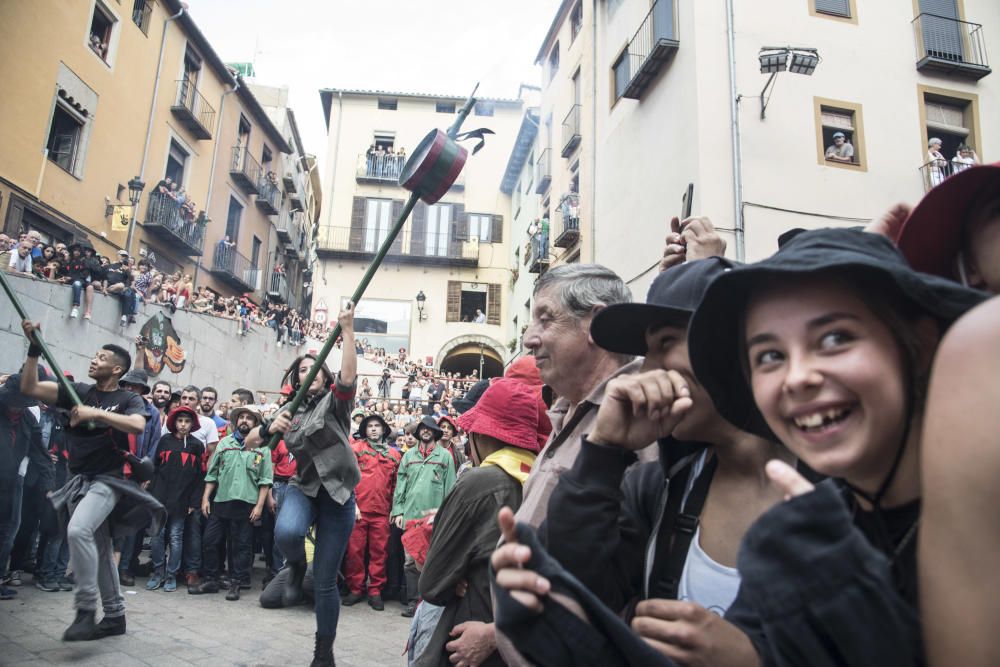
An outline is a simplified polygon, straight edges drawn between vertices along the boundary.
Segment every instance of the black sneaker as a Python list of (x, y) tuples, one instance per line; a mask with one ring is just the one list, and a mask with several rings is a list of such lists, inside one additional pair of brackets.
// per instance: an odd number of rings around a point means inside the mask
[(73, 590), (74, 583), (69, 577), (63, 576), (58, 581), (58, 587), (60, 591), (64, 592), (68, 592)]
[(77, 610), (75, 620), (67, 629), (64, 633), (62, 640), (67, 642), (74, 641), (86, 641), (97, 639), (95, 619), (95, 611)]
[(252, 580), (247, 579), (249, 580), (244, 581), (240, 581), (239, 586), (240, 590), (250, 590), (252, 587)]
[(58, 592), (60, 589), (58, 582), (49, 578), (35, 579), (35, 587), (45, 592)]
[(226, 596), (226, 601), (238, 601), (240, 598), (240, 586), (238, 583), (234, 583), (230, 588)]
[(359, 593), (350, 593), (341, 599), (341, 604), (345, 606), (352, 606), (364, 599), (363, 594)]
[(204, 594), (212, 594), (220, 592), (220, 586), (217, 581), (209, 579), (204, 581), (196, 588), (189, 587), (188, 592), (195, 595)]
[(411, 618), (415, 615), (417, 603), (412, 602), (407, 605), (407, 607), (399, 614), (403, 617)]
[(384, 603), (381, 595), (373, 595), (368, 598), (368, 603), (371, 608), (376, 611), (384, 611)]
[(126, 620), (124, 615), (113, 617), (105, 616), (102, 620), (96, 627), (96, 639), (112, 636), (123, 635), (126, 631)]

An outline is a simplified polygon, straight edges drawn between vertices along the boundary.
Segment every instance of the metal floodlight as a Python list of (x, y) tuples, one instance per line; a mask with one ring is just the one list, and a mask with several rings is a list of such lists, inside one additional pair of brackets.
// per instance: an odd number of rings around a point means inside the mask
[(786, 71), (787, 67), (789, 52), (788, 50), (781, 50), (776, 52), (761, 52), (759, 55), (761, 73), (768, 74), (774, 74), (782, 71)]
[(789, 69), (790, 72), (798, 74), (809, 75), (813, 74), (819, 62), (819, 56), (814, 52), (793, 52)]

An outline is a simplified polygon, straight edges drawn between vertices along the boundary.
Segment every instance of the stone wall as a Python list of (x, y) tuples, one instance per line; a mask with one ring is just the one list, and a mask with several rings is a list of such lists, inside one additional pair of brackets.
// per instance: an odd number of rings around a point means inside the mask
[[(136, 356), (135, 340), (143, 324), (160, 311), (169, 319), (178, 335), (187, 360), (182, 370), (176, 374), (164, 366), (156, 379), (162, 379), (176, 385), (215, 386), (225, 399), (234, 388), (241, 387), (268, 392), (272, 401), (279, 388), (281, 375), (300, 350), (288, 346), (277, 347), (275, 334), (270, 328), (259, 326), (245, 336), (237, 336), (237, 323), (233, 320), (181, 311), (172, 314), (162, 306), (146, 304), (138, 315), (136, 324), (123, 327), (119, 325), (121, 313), (118, 297), (95, 294), (92, 320), (70, 319), (71, 287), (6, 273), (6, 277), (31, 318), (41, 323), (44, 338), (62, 368), (71, 371), (78, 380), (85, 380), (89, 362), (98, 348), (107, 343), (119, 344)], [(0, 291), (0, 372), (15, 372), (23, 362), (27, 348), (17, 313), (5, 294)], [(339, 367), (339, 351), (334, 349), (328, 362), (333, 369)], [(317, 342), (309, 342), (300, 351), (321, 347)]]

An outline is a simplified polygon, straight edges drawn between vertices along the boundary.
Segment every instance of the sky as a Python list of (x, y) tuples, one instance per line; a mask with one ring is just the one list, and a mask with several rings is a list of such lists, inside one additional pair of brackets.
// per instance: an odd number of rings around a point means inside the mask
[(296, 115), (306, 151), (325, 161), (326, 132), (318, 90), (322, 88), (353, 88), (466, 96), (479, 80), (479, 97), (516, 98), (521, 82), (540, 86), (540, 74), (533, 62), (561, 0), (325, 0), (188, 0), (190, 14), (224, 62), (254, 62), (257, 84), (289, 87), (289, 102)]

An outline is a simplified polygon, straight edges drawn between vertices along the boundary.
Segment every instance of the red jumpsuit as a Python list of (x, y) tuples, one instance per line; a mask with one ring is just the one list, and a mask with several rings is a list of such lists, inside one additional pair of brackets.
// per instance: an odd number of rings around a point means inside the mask
[(367, 591), (369, 596), (379, 595), (386, 582), (386, 555), (390, 532), (389, 515), (392, 505), (397, 472), (401, 456), (397, 450), (389, 448), (388, 455), (379, 454), (365, 441), (352, 441), (351, 446), (356, 455), (361, 473), (361, 480), (355, 490), (357, 505), (362, 516), (355, 524), (348, 545), (344, 568), (346, 580), (351, 593), (360, 594), (364, 585), (365, 575), (365, 556), (367, 548), (369, 581)]

